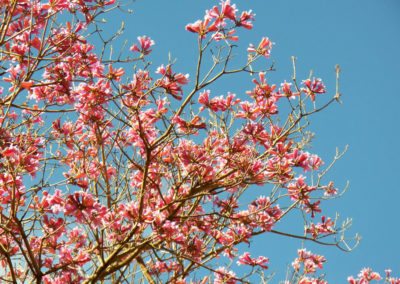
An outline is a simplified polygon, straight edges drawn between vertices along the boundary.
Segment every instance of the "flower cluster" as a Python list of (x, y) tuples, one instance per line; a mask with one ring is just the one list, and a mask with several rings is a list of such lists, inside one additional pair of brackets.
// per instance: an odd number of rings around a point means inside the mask
[(254, 266), (259, 266), (263, 268), (263, 269), (267, 269), (269, 267), (266, 265), (269, 261), (269, 259), (263, 256), (258, 257), (254, 259), (255, 258), (251, 258), (250, 254), (247, 252), (245, 253), (238, 258), (240, 259), (236, 262), (239, 264)]
[(251, 11), (244, 11), (239, 15), (235, 4), (231, 4), (230, 0), (224, 0), (226, 1), (221, 1), (220, 6), (215, 6), (211, 9), (207, 10), (203, 20), (199, 20), (186, 26), (186, 30), (187, 30), (193, 33), (197, 33), (202, 40), (209, 34), (212, 33), (212, 37), (215, 41), (226, 40), (237, 41), (239, 36), (234, 36), (235, 32), (235, 28), (239, 28), (242, 27), (246, 29), (252, 29), (255, 15)]
[(322, 269), (323, 265), (326, 261), (325, 257), (313, 253), (304, 249), (300, 249), (298, 252), (298, 256), (292, 264), (293, 269), (299, 276), (298, 283), (307, 284), (327, 284), (328, 282), (321, 278), (315, 278), (314, 275), (318, 269)]
[[(0, 88), (0, 260), (1, 282), (19, 283), (26, 282), (51, 284), (68, 283), (128, 282), (209, 283), (233, 283), (255, 281), (252, 273), (242, 276), (226, 267), (217, 267), (226, 261), (235, 261), (251, 272), (268, 269), (269, 259), (263, 256), (251, 257), (249, 253), (240, 251), (243, 244), (249, 245), (255, 236), (262, 234), (288, 235), (279, 231), (279, 225), (291, 211), (300, 211), (306, 234), (294, 237), (317, 242), (320, 236), (332, 241), (338, 230), (330, 217), (322, 217), (318, 224), (313, 219), (322, 212), (322, 202), (338, 193), (333, 183), (321, 178), (326, 174), (320, 157), (307, 151), (304, 118), (327, 107), (330, 103), (319, 106), (318, 95), (327, 92), (320, 78), (306, 79), (299, 87), (295, 81), (273, 84), (267, 74), (273, 68), (256, 71), (251, 66), (261, 57), (270, 57), (273, 43), (265, 36), (258, 45), (250, 45), (247, 50), (247, 62), (239, 68), (231, 69), (233, 41), (238, 41), (237, 28), (252, 29), (255, 15), (250, 11), (239, 11), (236, 5), (226, 0), (206, 11), (204, 18), (186, 26), (187, 31), (198, 34), (199, 55), (196, 75), (189, 82), (189, 74), (178, 72), (173, 60), (154, 68), (150, 60), (154, 42), (149, 36), (139, 36), (126, 57), (115, 58), (109, 43), (101, 34), (101, 22), (97, 17), (121, 6), (113, 1), (96, 0), (0, 1), (0, 53), (0, 76), (3, 82)], [(325, 263), (325, 257), (300, 249), (292, 267), (300, 276), (299, 283), (327, 283), (311, 275)], [(213, 83), (232, 74), (250, 83), (250, 88), (214, 96)], [(363, 270), (357, 279), (349, 278), (349, 283), (368, 283), (381, 277), (369, 270)], [(211, 48), (214, 62), (208, 65), (204, 57)], [(399, 283), (388, 273), (387, 278), (390, 283)], [(209, 274), (195, 282), (198, 274)], [(240, 74), (256, 75), (250, 80)]]

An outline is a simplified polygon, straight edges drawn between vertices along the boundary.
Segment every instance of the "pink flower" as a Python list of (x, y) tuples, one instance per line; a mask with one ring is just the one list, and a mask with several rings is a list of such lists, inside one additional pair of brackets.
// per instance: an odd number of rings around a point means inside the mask
[(194, 23), (186, 25), (185, 29), (193, 33), (198, 33), (200, 38), (202, 38), (202, 39), (206, 37), (207, 33), (217, 31), (218, 29), (215, 23), (210, 24), (211, 20), (210, 18), (207, 18), (203, 21), (199, 20)]
[(244, 11), (242, 12), (240, 17), (237, 21), (237, 26), (247, 28), (245, 29), (249, 29), (249, 30), (253, 28), (253, 25), (252, 21), (254, 20), (255, 14), (253, 14), (251, 10), (249, 11)]
[(323, 263), (327, 261), (326, 260), (324, 256), (314, 254), (304, 249), (300, 249), (299, 251), (298, 249), (298, 256), (292, 264), (293, 269), (298, 272), (300, 269), (302, 263), (303, 265), (303, 273), (306, 274), (311, 274), (315, 273), (317, 268), (322, 269), (323, 265)]
[(281, 83), (281, 87), (279, 90), (278, 94), (282, 97), (286, 97), (290, 99), (295, 99), (295, 97), (300, 95), (300, 93), (298, 92), (293, 92), (292, 89), (292, 84), (285, 81), (283, 82), (285, 83)]
[(99, 226), (107, 211), (107, 208), (95, 200), (93, 196), (89, 193), (83, 191), (79, 191), (74, 193), (67, 196), (65, 207), (65, 215), (70, 216), (75, 216), (77, 223), (89, 223), (93, 226)]
[(174, 118), (170, 121), (175, 124), (176, 124), (179, 132), (187, 134), (192, 133), (196, 133), (198, 129), (205, 129), (207, 125), (203, 122), (199, 116), (195, 116), (191, 121), (186, 121), (182, 119), (182, 118), (178, 116), (174, 116)]
[(235, 4), (231, 5), (229, 0), (225, 0), (227, 1), (221, 1), (220, 6), (221, 4), (221, 10), (216, 6), (214, 6), (211, 10), (207, 11), (206, 12), (206, 17), (215, 18), (217, 24), (221, 24), (225, 18), (227, 18), (235, 22), (236, 18), (235, 12), (236, 14), (237, 10)]
[(260, 108), (255, 104), (246, 101), (240, 103), (240, 108), (241, 106), (242, 111), (237, 112), (236, 117), (239, 118), (246, 118), (254, 121), (258, 116), (258, 115), (260, 112)]
[(328, 284), (328, 282), (322, 279), (318, 278), (311, 278), (303, 276), (299, 281), (298, 284)]
[(315, 224), (313, 223), (306, 227), (305, 229), (307, 234), (311, 234), (314, 239), (315, 239), (321, 235), (324, 234), (330, 234), (335, 233), (334, 225), (335, 225), (331, 218), (327, 218), (324, 216), (322, 216), (321, 221), (321, 223)]
[(289, 183), (287, 187), (288, 191), (289, 194), (293, 201), (294, 200), (298, 200), (304, 203), (308, 203), (310, 198), (309, 195), (312, 191), (316, 190), (316, 186), (310, 186), (306, 184), (304, 176), (300, 176), (294, 181), (296, 182)]
[(306, 87), (301, 90), (309, 96), (314, 103), (315, 99), (315, 95), (317, 94), (321, 94), (326, 93), (326, 89), (321, 79), (317, 78), (313, 78), (312, 80), (308, 79), (307, 80), (303, 80), (302, 83), (302, 84)]
[(239, 103), (240, 101), (239, 99), (235, 99), (235, 94), (228, 92), (227, 96), (225, 97), (221, 96), (213, 98), (210, 101), (209, 97), (211, 91), (207, 90), (201, 93), (200, 93), (199, 97), (198, 102), (204, 105), (200, 108), (201, 112), (206, 107), (215, 112), (220, 111), (226, 111), (231, 108), (235, 105)]
[(202, 92), (199, 95), (198, 101), (199, 103), (204, 105), (207, 106), (209, 105), (209, 100), (210, 90), (206, 90)]
[(252, 44), (250, 44), (247, 50), (248, 52), (252, 53), (256, 53), (267, 58), (269, 58), (273, 43), (267, 37), (263, 37), (257, 48)]
[(348, 283), (353, 284), (369, 284), (371, 280), (376, 280), (378, 281), (382, 279), (382, 278), (379, 273), (375, 272), (370, 268), (363, 268), (357, 276), (359, 277), (356, 279), (352, 276), (348, 277)]
[(324, 196), (332, 196), (337, 194), (338, 190), (334, 187), (334, 184), (331, 180), (327, 185), (322, 188), (324, 191)]
[(150, 49), (155, 43), (150, 37), (146, 36), (140, 36), (137, 38), (139, 42), (139, 46), (135, 44), (131, 46), (130, 50), (138, 52), (144, 55), (148, 55), (152, 50)]
[(3, 150), (1, 154), (2, 154), (3, 157), (13, 157), (14, 160), (18, 159), (18, 157), (16, 156), (18, 156), (20, 152), (18, 148), (16, 146), (12, 145), (10, 146), (4, 150)]
[(120, 81), (120, 78), (125, 72), (123, 68), (114, 69), (110, 63), (109, 68), (109, 72), (106, 76), (108, 79), (113, 80)]
[(266, 265), (269, 261), (269, 259), (263, 256), (261, 256), (255, 259), (253, 258), (251, 258), (250, 254), (247, 252), (244, 253), (244, 254), (240, 256), (238, 261), (237, 262), (240, 266), (240, 264), (254, 266), (259, 266), (263, 268), (264, 269), (268, 269), (268, 266)]
[(228, 270), (224, 267), (219, 267), (214, 273), (215, 277), (214, 282), (214, 284), (233, 284), (237, 283), (236, 276), (237, 275), (233, 272)]
[(189, 74), (175, 73), (172, 72), (172, 68), (170, 64), (166, 66), (162, 65), (161, 66), (157, 68), (156, 72), (164, 76), (160, 79), (156, 81), (156, 85), (160, 87), (165, 89), (166, 93), (172, 95), (175, 99), (180, 100), (182, 99), (182, 92), (183, 94), (182, 86), (188, 83)]
[(230, 30), (226, 33), (220, 32), (214, 33), (212, 37), (215, 41), (226, 40), (238, 41), (239, 39), (239, 37), (234, 35), (236, 31), (232, 29), (233, 30)]

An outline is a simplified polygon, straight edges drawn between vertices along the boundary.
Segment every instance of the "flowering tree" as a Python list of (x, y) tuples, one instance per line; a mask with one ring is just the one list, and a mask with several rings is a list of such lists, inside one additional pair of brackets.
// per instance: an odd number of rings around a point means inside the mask
[[(258, 69), (259, 61), (268, 60), (273, 43), (266, 36), (256, 45), (249, 44), (244, 62), (232, 55), (239, 38), (234, 31), (253, 28), (254, 13), (239, 10), (227, 0), (207, 11), (203, 19), (187, 25), (186, 30), (193, 33), (198, 49), (196, 72), (191, 76), (177, 71), (172, 60), (154, 69), (149, 60), (154, 42), (149, 36), (140, 36), (127, 55), (114, 57), (109, 46), (119, 33), (107, 40), (102, 35), (98, 16), (121, 6), (113, 1), (93, 0), (51, 0), (47, 3), (37, 0), (0, 0), (0, 85), (0, 283), (130, 283), (144, 281), (150, 283), (234, 283), (251, 281), (257, 271), (265, 282), (264, 272), (268, 267), (269, 258), (240, 251), (238, 246), (261, 234), (276, 234), (351, 250), (343, 234), (348, 224), (338, 225), (337, 220), (322, 215), (322, 202), (336, 196), (338, 192), (332, 181), (325, 181), (325, 174), (342, 154), (338, 152), (332, 162), (324, 166), (320, 157), (305, 151), (312, 136), (306, 130), (309, 117), (339, 100), (338, 86), (330, 98), (321, 79), (310, 77), (298, 82), (293, 58), (293, 77), (277, 86), (267, 80), (267, 74), (274, 70), (273, 66)], [(326, 283), (316, 272), (326, 262), (324, 257), (301, 248), (293, 264), (293, 271), (287, 283)], [(214, 95), (213, 83), (232, 74), (251, 74), (253, 87), (242, 95)], [(299, 226), (304, 226), (304, 235), (279, 230), (279, 224), (290, 214), (299, 217)], [(367, 283), (382, 277), (366, 268), (357, 279), (349, 278), (349, 283)], [(255, 186), (263, 186), (263, 195), (248, 201)], [(242, 276), (232, 271), (234, 263), (248, 267)], [(391, 283), (400, 283), (388, 270), (386, 280)], [(94, 48), (93, 42), (101, 42), (102, 46)]]

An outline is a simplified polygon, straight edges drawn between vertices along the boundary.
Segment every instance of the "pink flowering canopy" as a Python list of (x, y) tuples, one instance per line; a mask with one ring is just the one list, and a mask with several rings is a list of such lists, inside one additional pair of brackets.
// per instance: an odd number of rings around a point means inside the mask
[[(307, 150), (313, 136), (306, 130), (311, 116), (339, 100), (339, 90), (328, 91), (321, 79), (312, 76), (298, 79), (293, 57), (293, 76), (283, 82), (271, 83), (267, 75), (275, 69), (269, 60), (274, 42), (266, 36), (251, 43), (241, 42), (238, 31), (252, 30), (255, 14), (251, 11), (240, 11), (236, 5), (226, 0), (207, 10), (203, 18), (186, 25), (186, 30), (193, 34), (193, 43), (198, 49), (196, 72), (189, 75), (175, 67), (173, 59), (154, 67), (149, 59), (157, 41), (147, 35), (139, 35), (118, 57), (109, 46), (119, 33), (107, 40), (102, 34), (100, 16), (121, 7), (114, 1), (92, 0), (49, 0), (0, 0), (0, 283), (111, 283), (252, 283), (269, 280), (269, 264), (274, 261), (263, 255), (253, 255), (241, 248), (259, 234), (276, 234), (350, 251), (352, 246), (344, 235), (347, 224), (341, 226), (337, 219), (323, 214), (329, 199), (337, 197), (340, 192), (325, 175), (342, 153), (327, 162)], [(327, 283), (320, 272), (326, 261), (325, 257), (301, 248), (293, 262), (291, 275), (284, 283)], [(213, 83), (233, 74), (246, 74), (240, 78), (253, 85), (239, 94), (222, 94), (213, 88)], [(400, 283), (388, 270), (385, 277), (365, 267), (356, 277), (349, 277), (348, 283), (364, 283), (384, 279), (389, 283)], [(303, 234), (281, 231), (280, 226), (290, 214), (299, 221), (294, 231), (305, 228)], [(244, 48), (245, 57), (235, 58), (239, 44)]]

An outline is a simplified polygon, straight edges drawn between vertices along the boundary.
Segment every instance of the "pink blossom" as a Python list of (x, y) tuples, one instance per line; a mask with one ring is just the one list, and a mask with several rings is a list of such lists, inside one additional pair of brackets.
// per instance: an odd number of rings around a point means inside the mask
[(141, 53), (142, 55), (146, 55), (150, 54), (152, 50), (150, 48), (156, 43), (150, 37), (146, 36), (140, 36), (136, 39), (138, 39), (139, 45), (135, 44), (131, 46), (130, 50), (133, 51)]
[(200, 117), (199, 116), (195, 116), (191, 121), (186, 121), (180, 117), (175, 115), (171, 122), (177, 125), (177, 127), (178, 131), (187, 134), (195, 132), (199, 129), (205, 129), (207, 125), (203, 122), (202, 122)]
[(207, 18), (203, 21), (199, 20), (194, 23), (186, 25), (186, 30), (191, 32), (194, 33), (198, 33), (199, 37), (203, 39), (204, 38), (205, 38), (208, 33), (217, 31), (218, 29), (216, 23), (214, 23), (210, 24), (211, 20), (210, 18)]
[(243, 11), (241, 14), (241, 15), (237, 21), (237, 26), (242, 27), (243, 27), (250, 30), (251, 29), (253, 28), (253, 24), (252, 21), (254, 21), (255, 15), (251, 10), (247, 11)]
[(214, 280), (214, 284), (233, 284), (237, 283), (236, 276), (237, 275), (233, 272), (228, 270), (224, 267), (219, 267), (214, 273), (215, 278)]
[(214, 6), (211, 10), (207, 11), (206, 12), (206, 16), (210, 18), (216, 19), (216, 24), (221, 24), (221, 22), (223, 22), (225, 18), (235, 21), (236, 17), (235, 13), (237, 12), (236, 6), (235, 4), (231, 5), (229, 0), (222, 1), (224, 0), (222, 0), (220, 4), (221, 7)]
[(162, 65), (157, 68), (156, 72), (164, 76), (160, 79), (156, 81), (156, 84), (160, 87), (165, 89), (166, 93), (170, 94), (176, 99), (181, 100), (182, 98), (182, 92), (183, 94), (182, 86), (188, 83), (189, 74), (175, 73), (172, 72), (172, 68), (170, 64), (166, 66)]
[(292, 84), (285, 81), (283, 82), (285, 83), (281, 83), (281, 87), (279, 90), (279, 95), (283, 97), (286, 97), (290, 99), (294, 99), (301, 94), (297, 92), (293, 92), (292, 88)]
[(328, 282), (324, 280), (319, 278), (315, 278), (303, 276), (299, 281), (298, 284), (328, 284)]
[(215, 41), (225, 40), (238, 41), (239, 39), (239, 37), (235, 35), (234, 35), (236, 31), (232, 29), (233, 30), (230, 30), (226, 33), (220, 32), (214, 33), (212, 37)]
[(317, 268), (322, 270), (323, 264), (327, 260), (323, 256), (311, 253), (311, 252), (304, 249), (300, 249), (299, 251), (298, 249), (298, 256), (292, 264), (293, 267), (296, 272), (300, 271), (301, 266), (303, 263), (303, 273), (306, 274), (311, 274), (315, 273)]
[(381, 280), (382, 278), (379, 273), (375, 272), (370, 268), (363, 268), (358, 275), (358, 278), (356, 279), (352, 276), (348, 277), (348, 283), (353, 284), (369, 284), (371, 281), (376, 280)]
[(327, 234), (331, 234), (335, 233), (334, 225), (335, 225), (331, 218), (327, 218), (323, 216), (322, 215), (321, 222), (316, 224), (312, 223), (310, 225), (305, 228), (306, 233), (311, 234), (314, 239), (315, 239), (321, 235)]
[(263, 268), (264, 269), (268, 269), (268, 266), (266, 265), (269, 261), (269, 259), (263, 256), (261, 256), (255, 259), (253, 258), (251, 258), (250, 254), (247, 252), (244, 253), (244, 254), (240, 256), (238, 261), (237, 262), (240, 266), (240, 264), (254, 266), (259, 266)]
[(248, 91), (245, 93), (253, 97), (258, 102), (264, 99), (267, 99), (274, 100), (275, 94), (274, 92), (277, 86), (273, 84), (271, 85), (268, 84), (266, 78), (266, 73), (264, 72), (259, 72), (259, 82), (256, 78), (251, 81), (255, 84), (255, 86), (252, 91)]
[(210, 104), (209, 103), (210, 90), (206, 90), (202, 92), (199, 95), (198, 101), (201, 105), (202, 104), (206, 106)]
[(288, 192), (290, 196), (293, 200), (298, 200), (303, 202), (304, 203), (308, 203), (310, 198), (309, 195), (312, 191), (316, 190), (316, 186), (310, 186), (306, 184), (304, 176), (299, 176), (295, 181), (287, 185)]
[(255, 48), (255, 46), (251, 44), (249, 46), (247, 50), (250, 53), (255, 53), (264, 57), (269, 58), (273, 43), (267, 37), (263, 37), (260, 42), (257, 48)]
[(227, 96), (226, 97), (222, 96), (218, 97), (215, 97), (210, 100), (209, 98), (210, 92), (211, 91), (207, 90), (201, 93), (200, 93), (199, 97), (198, 102), (204, 105), (204, 106), (199, 109), (202, 110), (206, 107), (215, 112), (220, 111), (224, 112), (231, 108), (235, 105), (239, 103), (240, 101), (239, 99), (235, 99), (236, 95), (228, 92)]
[(338, 190), (334, 187), (334, 184), (331, 180), (326, 187), (325, 185), (322, 189), (324, 190), (324, 196), (333, 196), (337, 194)]
[(236, 117), (239, 118), (246, 118), (253, 121), (257, 118), (260, 112), (260, 106), (259, 108), (256, 104), (248, 102), (249, 101), (245, 101), (240, 103), (241, 111), (237, 112)]
[(108, 79), (113, 80), (120, 81), (120, 77), (124, 75), (125, 73), (124, 69), (122, 68), (114, 69), (110, 63), (109, 67), (109, 71), (107, 75), (106, 76)]
[(311, 79), (313, 80), (309, 79), (302, 81), (302, 84), (306, 87), (301, 90), (309, 96), (314, 103), (316, 94), (321, 94), (326, 93), (326, 89), (321, 79), (317, 78), (315, 78)]

